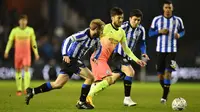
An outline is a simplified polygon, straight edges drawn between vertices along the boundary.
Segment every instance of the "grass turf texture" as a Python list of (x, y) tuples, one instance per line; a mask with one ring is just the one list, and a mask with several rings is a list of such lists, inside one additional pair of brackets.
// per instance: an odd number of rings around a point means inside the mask
[[(55, 90), (47, 93), (36, 95), (31, 101), (29, 105), (25, 105), (25, 96), (15, 96), (16, 89), (14, 81), (8, 81), (0, 80), (0, 112), (87, 112), (85, 111), (92, 112), (175, 112), (171, 108), (171, 104), (172, 100), (176, 97), (181, 97), (185, 98), (188, 104), (187, 108), (182, 112), (200, 112), (200, 83), (181, 83), (173, 84), (171, 88), (171, 92), (168, 100), (167, 105), (160, 104), (160, 98), (162, 93), (159, 83), (144, 83), (134, 82), (132, 88), (132, 99), (139, 104), (134, 107), (127, 107), (123, 106), (123, 100), (124, 96), (123, 89), (123, 82), (118, 82), (105, 90), (96, 96), (95, 97), (94, 101), (96, 108), (92, 110), (79, 110), (74, 106), (79, 98), (81, 86), (82, 86), (82, 81), (71, 81), (66, 84), (63, 88), (59, 90)], [(31, 87), (35, 87), (41, 85), (45, 81), (31, 81)]]

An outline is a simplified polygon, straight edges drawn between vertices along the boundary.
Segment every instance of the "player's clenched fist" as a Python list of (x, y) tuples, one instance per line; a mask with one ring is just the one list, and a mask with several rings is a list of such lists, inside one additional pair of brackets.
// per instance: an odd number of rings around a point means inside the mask
[(4, 53), (4, 58), (7, 59), (9, 55), (7, 54), (9, 53)]
[(144, 61), (140, 60), (139, 59), (136, 63), (142, 67), (146, 66), (148, 64)]
[(38, 61), (40, 57), (39, 55), (35, 55), (35, 60)]
[(178, 39), (180, 38), (180, 35), (177, 33), (175, 33), (175, 38)]
[(165, 34), (163, 35), (168, 34), (169, 30), (167, 29), (161, 29), (160, 31), (159, 29), (159, 34)]

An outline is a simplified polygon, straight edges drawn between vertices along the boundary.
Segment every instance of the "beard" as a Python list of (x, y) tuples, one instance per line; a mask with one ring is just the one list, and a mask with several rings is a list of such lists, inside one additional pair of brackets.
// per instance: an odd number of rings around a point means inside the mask
[(120, 22), (116, 23), (115, 21), (114, 26), (118, 28), (119, 27), (121, 27), (121, 23)]
[(97, 33), (92, 36), (94, 37), (99, 37), (101, 35)]

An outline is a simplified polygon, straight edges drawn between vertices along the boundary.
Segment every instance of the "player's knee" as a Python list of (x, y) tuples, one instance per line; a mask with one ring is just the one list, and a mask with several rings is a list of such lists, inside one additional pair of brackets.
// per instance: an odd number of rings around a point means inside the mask
[(126, 75), (127, 76), (133, 77), (135, 73), (134, 69), (131, 67), (130, 66), (122, 68), (122, 70)]
[(56, 89), (60, 89), (64, 86), (62, 84), (58, 84), (57, 86), (56, 84)]
[(56, 89), (60, 89), (64, 86), (60, 85), (59, 86), (58, 85)]
[(29, 68), (30, 67), (24, 67), (25, 72), (28, 72)]
[(135, 75), (135, 71), (133, 70), (129, 70), (125, 72), (126, 76), (134, 77), (133, 76)]
[(21, 69), (16, 69), (16, 72), (21, 72)]
[(89, 79), (92, 83), (94, 80), (94, 76), (93, 75), (89, 75), (88, 77), (88, 81)]
[(159, 81), (160, 80), (164, 80), (164, 75), (162, 74), (158, 74)]
[(86, 81), (91, 83), (94, 82), (94, 77), (91, 75), (89, 75), (83, 79), (88, 80)]

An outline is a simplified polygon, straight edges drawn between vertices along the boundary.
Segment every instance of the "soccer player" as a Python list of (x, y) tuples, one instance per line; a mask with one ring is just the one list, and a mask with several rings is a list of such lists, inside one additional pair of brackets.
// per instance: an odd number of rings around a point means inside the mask
[(157, 73), (160, 79), (160, 84), (163, 89), (163, 95), (161, 99), (161, 103), (165, 104), (166, 103), (170, 88), (171, 82), (171, 72), (175, 70), (176, 64), (175, 60), (177, 49), (177, 40), (183, 37), (185, 33), (183, 22), (181, 18), (174, 15), (173, 14), (173, 5), (171, 1), (165, 1), (163, 4), (163, 15), (156, 16), (153, 20), (149, 31), (149, 35), (150, 37), (155, 36), (157, 37), (157, 45), (156, 49), (157, 55), (157, 66), (156, 64)]
[(41, 93), (47, 92), (51, 90), (57, 89), (61, 89), (64, 85), (74, 73), (79, 75), (85, 79), (85, 81), (83, 85), (82, 86), (80, 99), (77, 103), (77, 108), (82, 109), (90, 109), (94, 108), (88, 103), (86, 103), (86, 98), (94, 79), (92, 73), (80, 60), (85, 53), (93, 46), (96, 45), (97, 50), (96, 48), (95, 54), (92, 58), (95, 60), (97, 60), (101, 51), (101, 46), (99, 37), (102, 32), (104, 26), (104, 22), (99, 19), (95, 19), (90, 22), (90, 27), (84, 30), (74, 34), (65, 39), (62, 46), (62, 50), (63, 62), (61, 66), (61, 70), (60, 73), (57, 78), (54, 82), (47, 82), (37, 87), (33, 88), (28, 88), (27, 90), (26, 103), (28, 105), (31, 98), (35, 95)]
[(16, 73), (15, 77), (16, 81), (17, 89), (16, 95), (19, 96), (23, 95), (22, 94), (22, 70), (23, 68), (25, 72), (24, 77), (24, 92), (26, 93), (25, 89), (26, 90), (30, 85), (30, 83), (31, 77), (29, 72), (29, 68), (31, 65), (31, 46), (34, 53), (36, 61), (37, 60), (39, 59), (39, 56), (37, 48), (36, 39), (34, 32), (34, 29), (31, 27), (27, 26), (28, 20), (28, 19), (27, 15), (21, 15), (19, 19), (19, 26), (12, 29), (11, 34), (10, 32), (9, 38), (5, 51), (4, 58), (8, 58), (9, 54), (9, 53), (14, 41), (15, 47), (15, 53), (14, 57), (15, 62), (14, 62)]
[[(136, 48), (136, 44), (140, 43), (140, 47), (143, 58), (144, 57), (148, 60), (150, 59), (146, 53), (145, 33), (145, 31), (144, 27), (140, 24), (143, 16), (142, 12), (138, 9), (133, 9), (130, 13), (129, 21), (124, 22), (121, 27), (125, 31), (127, 40), (128, 47), (134, 52)], [(115, 49), (112, 58), (113, 65), (115, 65), (114, 70), (114, 72), (122, 72), (126, 75), (124, 78), (124, 90), (125, 96), (124, 101), (124, 105), (129, 106), (134, 106), (138, 103), (133, 102), (130, 96), (133, 77), (135, 73), (135, 72), (131, 65), (131, 60), (124, 52), (121, 45), (122, 44), (118, 44)]]
[[(115, 48), (118, 43), (121, 43), (123, 49), (126, 54), (133, 60), (138, 64), (141, 66), (145, 66), (146, 64), (144, 61), (140, 60), (134, 55), (129, 47), (128, 48), (125, 31), (120, 27), (122, 25), (123, 19), (123, 11), (121, 8), (115, 7), (113, 8), (112, 8), (110, 12), (112, 21), (112, 23), (105, 25), (102, 36), (100, 42), (101, 40), (102, 47), (102, 51), (96, 63), (94, 62), (92, 58), (91, 59), (90, 61), (92, 69), (93, 74), (95, 78), (95, 81), (101, 81), (95, 85), (97, 86), (92, 87), (88, 95), (88, 97), (87, 99), (90, 104), (94, 106), (93, 102), (92, 101), (92, 97), (98, 92), (107, 87), (115, 82), (115, 80), (121, 75), (118, 73), (113, 73), (107, 63), (108, 60)], [(93, 53), (92, 57), (94, 55)]]

